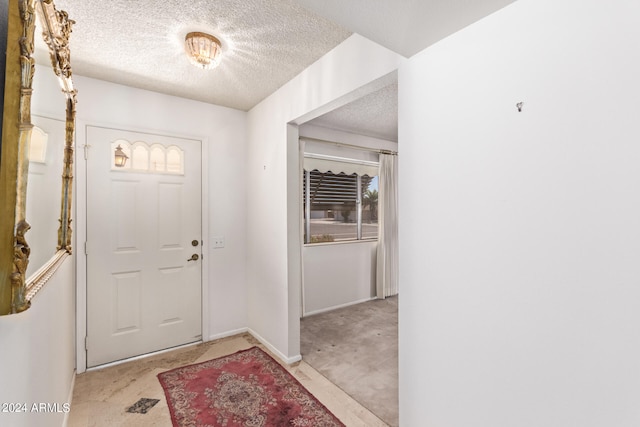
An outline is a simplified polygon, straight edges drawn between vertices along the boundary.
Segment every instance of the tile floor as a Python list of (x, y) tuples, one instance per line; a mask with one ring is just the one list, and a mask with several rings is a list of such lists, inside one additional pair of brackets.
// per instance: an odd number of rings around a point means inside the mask
[(375, 300), (307, 317), (301, 320), (301, 351), (303, 360), (391, 426), (399, 426), (398, 416), (398, 296), (383, 300)]
[[(211, 342), (195, 345), (77, 375), (68, 423), (68, 427), (119, 427), (172, 426), (170, 416), (163, 391), (157, 378), (158, 373), (177, 367), (205, 361), (257, 345), (267, 352), (249, 333)], [(319, 373), (304, 361), (286, 367), (299, 381), (348, 427), (384, 427), (386, 424)], [(151, 402), (145, 401), (136, 405), (142, 399), (158, 399), (158, 403), (150, 407)], [(133, 407), (132, 413), (126, 410)]]

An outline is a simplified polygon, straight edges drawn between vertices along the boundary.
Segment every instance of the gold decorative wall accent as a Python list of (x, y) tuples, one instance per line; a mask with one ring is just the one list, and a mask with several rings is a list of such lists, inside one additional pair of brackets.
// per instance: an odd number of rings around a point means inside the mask
[[(3, 219), (0, 225), (0, 314), (18, 313), (29, 308), (31, 299), (50, 277), (65, 257), (71, 253), (71, 213), (76, 92), (71, 77), (69, 39), (73, 22), (64, 11), (57, 10), (53, 0), (9, 0), (9, 21), (7, 39), (7, 57), (5, 87), (5, 100), (3, 112), (2, 152), (0, 168), (0, 197), (6, 205), (0, 208), (0, 214)], [(32, 84), (35, 71), (34, 46), (35, 21), (36, 15), (42, 24), (44, 41), (49, 48), (52, 67), (60, 83), (65, 99), (66, 122), (63, 161), (60, 221), (56, 254), (27, 282), (25, 276), (31, 250), (28, 243), (28, 233), (30, 226), (26, 220), (26, 205), (29, 158), (29, 146), (32, 128), (31, 113)], [(11, 246), (8, 238), (13, 235)]]

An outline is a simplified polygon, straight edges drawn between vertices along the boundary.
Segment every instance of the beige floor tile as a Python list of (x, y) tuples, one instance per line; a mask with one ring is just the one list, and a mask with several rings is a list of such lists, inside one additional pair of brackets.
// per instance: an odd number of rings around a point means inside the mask
[[(84, 373), (77, 376), (71, 409), (68, 422), (68, 427), (112, 427), (116, 426), (147, 427), (171, 427), (170, 415), (162, 388), (157, 378), (158, 373), (182, 366), (201, 362), (249, 348), (259, 343), (248, 334), (244, 334), (207, 343), (200, 344)], [(382, 427), (386, 425), (378, 418), (351, 398), (305, 362), (300, 362), (286, 368), (332, 412), (349, 427)], [(129, 413), (127, 409), (141, 398), (160, 399), (158, 403), (145, 414)]]

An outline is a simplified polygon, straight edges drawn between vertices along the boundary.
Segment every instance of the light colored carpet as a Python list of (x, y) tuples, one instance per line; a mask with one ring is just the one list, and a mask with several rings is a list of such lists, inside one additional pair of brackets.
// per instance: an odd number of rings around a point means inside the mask
[(301, 349), (303, 360), (375, 414), (390, 426), (398, 426), (398, 335), (397, 331), (398, 307), (398, 296), (382, 300), (375, 300), (307, 317), (301, 321)]

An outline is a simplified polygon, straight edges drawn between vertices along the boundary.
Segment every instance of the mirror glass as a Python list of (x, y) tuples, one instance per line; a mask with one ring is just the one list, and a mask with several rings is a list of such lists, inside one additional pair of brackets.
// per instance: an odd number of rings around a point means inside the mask
[[(29, 153), (29, 164), (26, 201), (26, 220), (32, 226), (27, 236), (31, 251), (26, 275), (27, 279), (42, 267), (53, 257), (57, 250), (60, 204), (62, 182), (63, 158), (65, 131), (65, 125), (63, 121), (40, 116), (32, 115), (33, 129), (31, 135)], [(52, 71), (43, 67), (38, 71)], [(60, 99), (60, 104), (65, 100)]]
[[(29, 140), (28, 169), (25, 218), (31, 227), (25, 236), (30, 248), (29, 262), (25, 276), (28, 284), (33, 275), (37, 272), (53, 258), (58, 249), (58, 232), (60, 225), (60, 215), (62, 191), (62, 176), (64, 165), (65, 128), (64, 113), (66, 103), (56, 75), (52, 67), (49, 48), (44, 39), (42, 18), (34, 19), (34, 51), (33, 56), (36, 62), (33, 83), (33, 91), (31, 99), (31, 122), (33, 126)], [(37, 2), (34, 7), (40, 16), (42, 10)]]
[[(26, 291), (24, 298), (21, 292), (14, 292), (14, 308), (16, 312), (28, 308), (31, 298), (41, 289), (71, 250), (71, 215), (76, 92), (71, 77), (69, 38), (73, 21), (68, 19), (66, 12), (57, 10), (52, 0), (36, 0), (32, 2), (23, 0), (25, 9), (25, 34), (33, 33), (33, 43), (24, 45), (23, 49), (33, 48), (31, 59), (36, 61), (29, 76), (28, 62), (23, 61), (23, 87), (32, 87), (33, 91), (30, 97), (28, 91), (23, 92), (25, 106), (30, 104), (30, 115), (22, 116), (21, 143), (23, 148), (22, 175), (26, 178), (19, 187), (24, 192), (20, 202), (24, 209), (16, 218), (22, 217), (21, 224), (29, 224), (30, 229), (23, 239), (17, 235), (16, 242), (27, 241), (20, 246), (22, 267), (27, 269), (20, 277), (16, 277), (14, 288), (20, 287)], [(23, 261), (28, 257), (28, 265)]]

